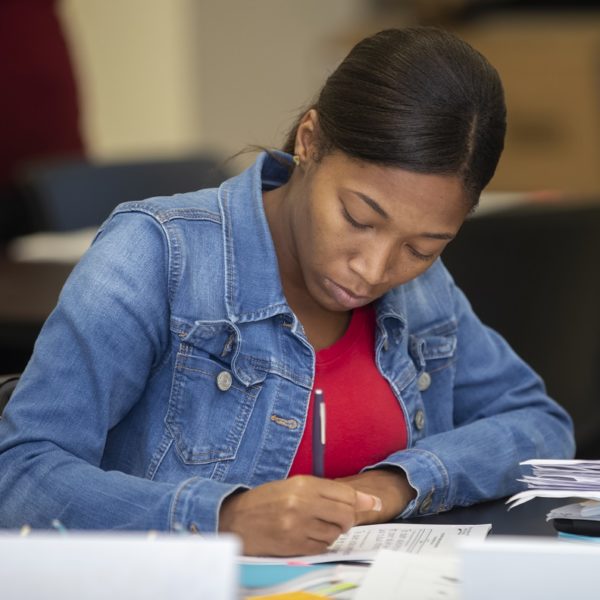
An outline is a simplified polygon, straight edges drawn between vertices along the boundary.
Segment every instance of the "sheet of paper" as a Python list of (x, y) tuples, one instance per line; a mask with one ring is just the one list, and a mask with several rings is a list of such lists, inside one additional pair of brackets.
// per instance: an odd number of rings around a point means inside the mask
[(378, 554), (356, 594), (353, 600), (395, 600), (402, 598), (413, 600), (458, 600), (460, 596), (460, 583), (458, 577), (458, 558), (456, 554), (422, 555), (382, 550)]
[(600, 500), (600, 492), (587, 492), (572, 490), (553, 490), (534, 489), (522, 491), (516, 494), (507, 499), (506, 502), (509, 510), (533, 499), (537, 497), (550, 498), (566, 498), (577, 497), (592, 500)]
[(397, 523), (388, 524), (357, 526), (345, 534), (341, 535), (325, 554), (295, 557), (286, 559), (242, 557), (241, 561), (246, 564), (259, 563), (297, 563), (314, 564), (328, 562), (351, 561), (373, 561), (378, 550), (386, 549), (417, 554), (441, 552), (452, 550), (459, 540), (469, 537), (484, 540), (491, 528), (491, 524), (473, 525), (441, 525)]
[(149, 535), (120, 532), (70, 532), (66, 534), (33, 531), (30, 535), (24, 536), (10, 532), (0, 533), (0, 564), (1, 598), (8, 600), (55, 599), (68, 600), (113, 600), (121, 597), (130, 600), (163, 600), (167, 598), (189, 598), (191, 589), (195, 598), (209, 598), (213, 600), (233, 600), (238, 597), (237, 583), (238, 577), (237, 555), (240, 550), (239, 540), (226, 536), (204, 536), (157, 534)]
[(528, 489), (514, 495), (507, 500), (509, 509), (524, 503), (536, 497), (557, 498), (564, 498), (575, 497), (589, 500), (600, 501), (600, 461), (588, 460), (567, 460), (535, 459), (519, 463), (529, 471), (518, 480), (527, 484)]
[(598, 600), (600, 581), (600, 547), (594, 544), (568, 541), (551, 537), (503, 536), (493, 536), (484, 541), (465, 540), (458, 550), (461, 585), (461, 600), (567, 600)]
[(600, 520), (600, 502), (592, 501), (584, 501), (565, 505), (551, 510), (547, 515), (546, 519), (549, 520), (557, 518), (570, 519), (579, 519)]

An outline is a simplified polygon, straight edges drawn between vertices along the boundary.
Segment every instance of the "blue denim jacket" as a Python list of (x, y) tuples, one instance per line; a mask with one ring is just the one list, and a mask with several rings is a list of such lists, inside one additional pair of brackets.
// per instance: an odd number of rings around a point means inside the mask
[[(274, 248), (263, 209), (261, 190), (283, 184), (288, 170), (264, 153), (251, 168), (214, 189), (120, 205), (100, 229), (92, 246), (73, 271), (37, 341), (34, 353), (0, 423), (0, 526), (48, 527), (54, 517), (73, 528), (188, 529), (209, 532), (217, 530), (220, 503), (234, 491), (286, 477), (302, 436), (314, 374), (315, 353), (283, 295)], [(407, 424), (408, 448), (390, 455), (382, 464), (403, 468), (418, 494), (400, 516), (433, 513), (516, 492), (519, 460), (537, 457), (570, 458), (574, 450), (571, 420), (546, 394), (542, 383), (497, 334), (481, 324), (439, 259), (425, 274), (381, 297), (376, 306), (376, 364), (396, 395)]]

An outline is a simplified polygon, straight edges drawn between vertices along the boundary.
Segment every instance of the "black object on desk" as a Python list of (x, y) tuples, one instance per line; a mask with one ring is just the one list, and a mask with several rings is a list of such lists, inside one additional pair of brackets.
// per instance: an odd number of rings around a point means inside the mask
[(600, 537), (600, 521), (585, 519), (556, 518), (551, 520), (556, 531), (583, 536), (587, 536)]

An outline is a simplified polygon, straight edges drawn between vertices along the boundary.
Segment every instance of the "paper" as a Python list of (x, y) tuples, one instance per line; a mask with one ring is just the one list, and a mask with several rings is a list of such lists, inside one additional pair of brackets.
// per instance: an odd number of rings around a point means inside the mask
[(600, 502), (592, 501), (583, 501), (585, 502), (574, 503), (562, 506), (551, 510), (547, 515), (547, 521), (555, 518), (568, 519), (593, 520), (600, 520)]
[(395, 600), (402, 598), (413, 600), (458, 600), (460, 596), (460, 583), (458, 577), (458, 557), (453, 554), (426, 555), (412, 554), (387, 550), (382, 550), (377, 556), (353, 600)]
[(167, 598), (189, 598), (192, 589), (195, 598), (209, 598), (213, 600), (233, 600), (238, 597), (238, 577), (236, 556), (240, 549), (239, 540), (225, 535), (217, 537), (188, 535), (111, 533), (38, 533), (34, 531), (27, 536), (11, 533), (0, 533), (0, 576), (2, 598), (13, 600), (81, 600), (113, 600), (117, 598), (132, 600), (163, 600)]
[[(306, 592), (323, 596), (334, 595), (338, 599), (345, 597), (353, 597), (355, 590), (360, 584), (369, 570), (369, 565), (355, 565), (337, 564), (333, 566), (318, 565), (310, 567), (312, 570), (274, 585), (270, 585), (252, 588), (242, 587), (242, 593), (245, 599), (251, 599), (293, 592)], [(270, 569), (281, 568), (281, 565), (253, 565), (253, 568), (266, 570)]]
[(524, 503), (536, 497), (557, 498), (579, 497), (591, 500), (600, 501), (600, 461), (578, 460), (563, 460), (538, 459), (521, 462), (522, 466), (531, 468), (531, 473), (524, 476), (518, 480), (527, 484), (528, 489), (514, 495), (508, 499), (509, 509)]
[(518, 536), (514, 537), (494, 536), (484, 541), (466, 540), (458, 548), (461, 586), (461, 600), (508, 600), (512, 599), (541, 600), (598, 600), (600, 585), (600, 547), (593, 544), (567, 542), (555, 538)]
[(475, 525), (443, 525), (396, 523), (370, 525), (353, 527), (349, 532), (340, 536), (325, 554), (280, 559), (269, 558), (242, 557), (241, 561), (246, 564), (259, 563), (290, 563), (314, 564), (328, 562), (351, 561), (373, 561), (378, 550), (386, 549), (417, 554), (441, 552), (454, 549), (458, 540), (469, 537), (483, 540), (491, 529), (491, 524)]

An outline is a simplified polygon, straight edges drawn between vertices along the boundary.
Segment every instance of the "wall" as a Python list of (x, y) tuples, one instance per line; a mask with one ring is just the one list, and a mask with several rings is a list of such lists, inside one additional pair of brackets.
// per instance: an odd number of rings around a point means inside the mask
[(248, 144), (276, 144), (298, 110), (312, 95), (329, 69), (341, 55), (341, 49), (326, 42), (360, 16), (360, 0), (304, 0), (300, 2), (287, 0), (62, 0), (61, 13), (72, 51), (80, 84), (83, 109), (83, 127), (91, 156), (100, 160), (185, 153), (201, 148), (214, 148), (226, 155), (233, 154)]

